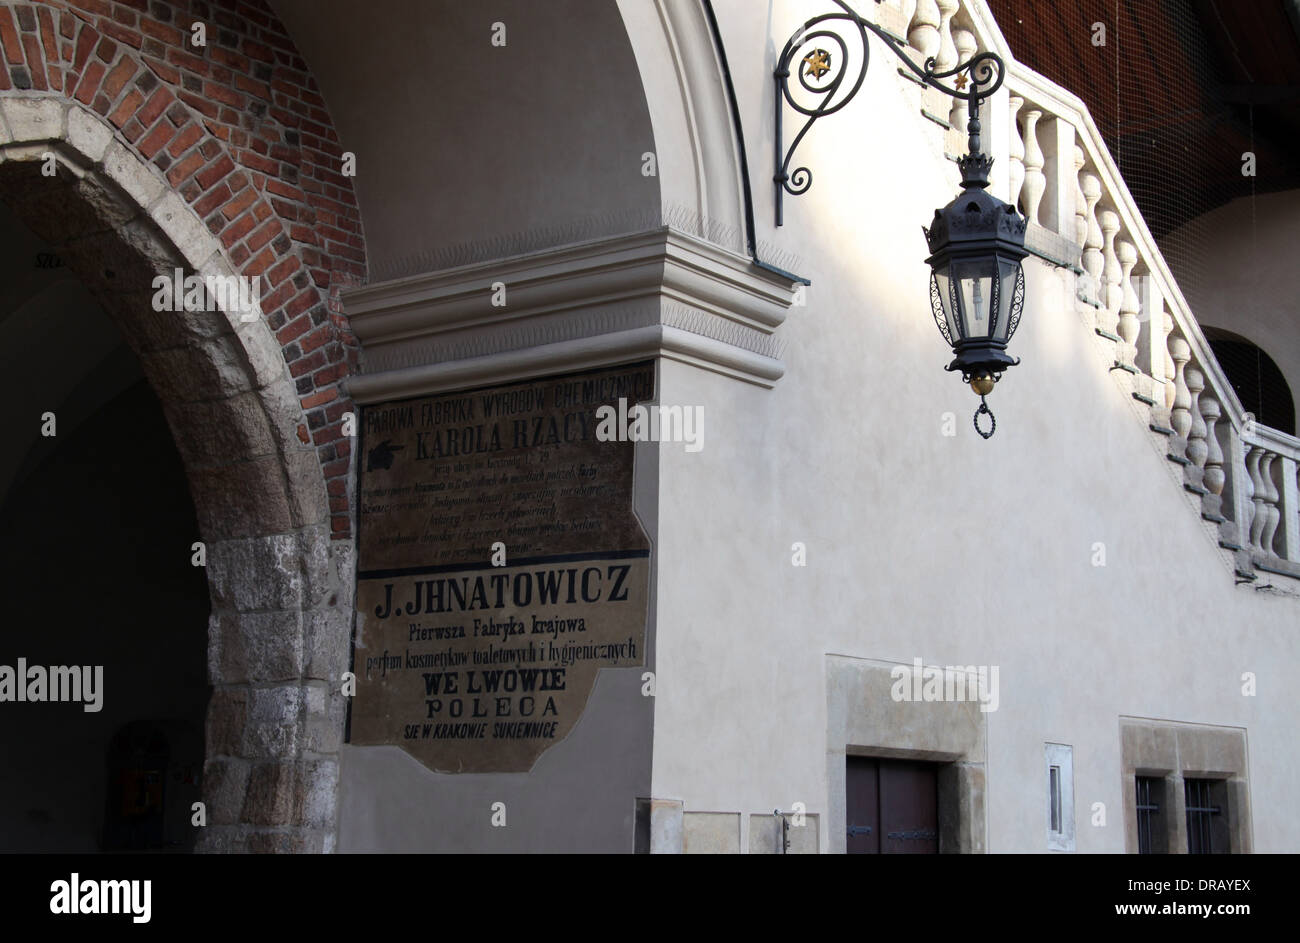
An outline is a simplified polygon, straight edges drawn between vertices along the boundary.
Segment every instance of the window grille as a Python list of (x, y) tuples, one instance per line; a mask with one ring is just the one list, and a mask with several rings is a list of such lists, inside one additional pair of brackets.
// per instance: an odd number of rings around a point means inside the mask
[(1221, 785), (1218, 781), (1187, 778), (1184, 782), (1187, 825), (1188, 854), (1226, 853), (1228, 849), (1223, 840), (1226, 831), (1223, 805), (1220, 796), (1216, 795)]
[(1139, 854), (1150, 854), (1157, 853), (1156, 845), (1157, 827), (1160, 810), (1159, 801), (1162, 791), (1163, 782), (1160, 778), (1138, 776), (1136, 780), (1136, 799), (1138, 850)]

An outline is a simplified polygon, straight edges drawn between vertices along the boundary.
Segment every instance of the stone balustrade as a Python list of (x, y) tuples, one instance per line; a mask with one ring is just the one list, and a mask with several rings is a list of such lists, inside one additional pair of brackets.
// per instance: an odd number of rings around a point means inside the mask
[[(984, 50), (998, 53), (1008, 65), (1005, 85), (984, 107), (985, 144), (996, 161), (992, 191), (1020, 209), (1029, 222), (1026, 245), (1036, 256), (1074, 271), (1080, 312), (1111, 359), (1115, 382), (1137, 402), (1206, 525), (1233, 559), (1239, 578), (1255, 580), (1259, 570), (1300, 578), (1300, 439), (1257, 424), (1243, 409), (1210, 348), (1082, 100), (1013, 60), (986, 4), (977, 0), (954, 2), (887, 0), (896, 15), (908, 15), (908, 41), (923, 54), (941, 58), (954, 50), (956, 63)], [(965, 104), (950, 110), (945, 146), (951, 157), (965, 150), (955, 133), (964, 132)]]
[(1300, 481), (1296, 478), (1300, 464), (1300, 440), (1247, 419), (1232, 463), (1238, 470), (1242, 469), (1240, 495), (1233, 510), (1240, 524), (1239, 533), (1255, 566), (1265, 570), (1300, 577)]

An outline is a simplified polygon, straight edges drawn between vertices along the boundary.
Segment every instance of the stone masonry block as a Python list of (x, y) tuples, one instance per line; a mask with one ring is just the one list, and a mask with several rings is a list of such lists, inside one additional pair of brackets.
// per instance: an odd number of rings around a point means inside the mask
[(164, 402), (178, 403), (220, 399), (252, 389), (247, 367), (232, 335), (208, 340), (202, 347), (180, 348), (152, 352), (143, 357), (145, 370)]
[(285, 452), (309, 447), (299, 439), (297, 432), (299, 425), (306, 422), (300, 399), (289, 382), (270, 384), (257, 391), (257, 395), (262, 402), (266, 413), (271, 422), (272, 430), (279, 448)]
[(339, 691), (339, 683), (335, 681), (310, 684), (306, 686), (308, 706), (306, 722), (306, 741), (305, 748), (308, 752), (318, 754), (336, 754), (341, 746), (346, 717), (346, 699)]
[(18, 142), (58, 141), (65, 137), (65, 113), (68, 107), (58, 100), (47, 98), (7, 98), (0, 101), (0, 109), (11, 136), (10, 140)]
[(297, 534), (298, 558), (303, 562), (303, 572), (307, 582), (304, 608), (337, 607), (340, 589), (340, 575), (332, 552), (328, 521), (321, 523), (304, 529)]
[(253, 765), (251, 769), (241, 817), (242, 821), (255, 825), (274, 826), (292, 822), (297, 825), (291, 817), (294, 810), (297, 780), (293, 763), (267, 762)]
[(175, 246), (180, 255), (188, 262), (191, 268), (197, 269), (214, 251), (215, 239), (191, 209), (176, 193), (168, 191), (150, 211), (150, 216)]
[(248, 689), (241, 687), (216, 686), (209, 700), (205, 725), (206, 733), (207, 753), (209, 757), (231, 757), (238, 756), (248, 709)]
[[(287, 495), (293, 527), (300, 528), (328, 522), (329, 518), (328, 498), (318, 456), (314, 451), (300, 449), (285, 453), (283, 457), (284, 472), (288, 483)], [(314, 587), (324, 585), (323, 579), (312, 582)], [(327, 562), (321, 561), (327, 569)]]
[(115, 139), (109, 145), (103, 157), (103, 167), (109, 178), (119, 186), (140, 206), (149, 207), (166, 191), (166, 183), (152, 172), (151, 168), (119, 141)]
[(342, 673), (347, 670), (351, 624), (351, 606), (340, 601), (340, 605), (304, 612), (305, 636), (305, 655), (304, 678), (325, 681), (336, 689)]
[(207, 541), (217, 542), (253, 537), (267, 530), (287, 531), (294, 525), (284, 489), (283, 476), (280, 460), (275, 455), (266, 457), (219, 466), (196, 467), (187, 469), (192, 493), (196, 496), (195, 509), (201, 533)]
[(297, 820), (310, 828), (332, 828), (337, 814), (338, 762), (332, 759), (303, 761), (299, 766), (298, 796), (301, 803)]
[(78, 107), (70, 107), (67, 117), (67, 143), (91, 164), (100, 162), (113, 138), (112, 128), (90, 112)]
[(251, 611), (281, 609), (298, 609), (302, 604), (307, 589), (298, 560), (298, 542), (293, 534), (272, 535), (218, 541), (209, 544), (207, 557), (209, 581), (215, 607)]
[(267, 418), (258, 399), (251, 393), (243, 393), (226, 399), (177, 404), (170, 412), (175, 413), (170, 418), (178, 449), (188, 465), (222, 465), (234, 459), (256, 457), (273, 454), (276, 446)]
[(230, 684), (295, 681), (302, 675), (304, 650), (303, 615), (296, 611), (260, 613), (242, 613), (225, 611), (214, 613), (210, 619), (209, 646), (209, 675), (213, 683)]
[(237, 335), (252, 373), (255, 388), (260, 389), (280, 381), (288, 382), (289, 374), (281, 347), (267, 325), (261, 319), (251, 322), (239, 322), (236, 314)]
[(305, 693), (297, 684), (250, 688), (250, 705), (241, 748), (241, 755), (251, 759), (269, 759), (294, 755), (302, 748), (302, 727)]
[(238, 759), (223, 758), (209, 761), (205, 764), (203, 776), (203, 794), (207, 815), (207, 827), (237, 824), (242, 811), (249, 778), (249, 764)]

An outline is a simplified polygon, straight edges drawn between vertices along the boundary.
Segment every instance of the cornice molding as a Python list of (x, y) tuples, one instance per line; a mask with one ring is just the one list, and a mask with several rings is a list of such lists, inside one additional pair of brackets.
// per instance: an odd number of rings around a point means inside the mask
[(551, 374), (619, 364), (658, 357), (685, 363), (771, 389), (784, 373), (784, 366), (779, 360), (746, 351), (729, 344), (666, 325), (656, 325), (534, 347), (517, 349), (478, 357), (429, 364), (375, 374), (353, 375), (347, 382), (348, 393), (357, 403), (366, 404), (475, 386), (515, 381)]
[[(776, 333), (793, 301), (795, 286), (788, 280), (754, 266), (749, 258), (667, 226), (364, 286), (343, 292), (344, 311), (362, 346), (364, 372), (347, 380), (348, 392), (360, 402), (432, 392), (470, 383), (504, 382), (526, 376), (662, 356), (770, 388), (783, 373)], [(505, 305), (493, 305), (494, 285), (504, 286)]]

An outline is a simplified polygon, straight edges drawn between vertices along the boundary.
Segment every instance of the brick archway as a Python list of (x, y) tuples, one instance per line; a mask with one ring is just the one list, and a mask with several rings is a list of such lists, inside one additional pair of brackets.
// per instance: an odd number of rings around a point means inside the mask
[[(353, 550), (348, 493), (352, 443), (341, 427), (351, 405), (340, 383), (356, 363), (358, 347), (340, 310), (339, 290), (364, 280), (367, 265), (352, 180), (340, 174), (342, 149), (311, 73), (266, 0), (46, 0), (38, 4), (0, 3), (0, 197), (79, 274), (126, 336), (160, 398), (184, 462), (207, 555), (212, 612), (208, 645), (210, 699), (203, 790), (209, 818), (198, 848), (211, 851), (331, 851), (335, 845), (338, 753), (345, 711), (337, 680), (347, 665)], [(261, 278), (260, 318), (248, 323), (226, 315), (155, 312), (150, 305), (152, 277), (178, 268), (187, 274), (255, 276)], [(39, 175), (50, 152), (58, 164), (54, 178)], [(200, 22), (207, 44), (193, 42)]]
[(316, 445), (307, 434), (309, 421), (267, 317), (244, 321), (238, 311), (159, 312), (153, 306), (153, 277), (180, 268), (187, 274), (227, 276), (237, 273), (225, 248), (155, 168), (123, 142), (110, 124), (77, 102), (11, 93), (0, 97), (0, 197), (79, 275), (124, 333), (160, 399), (185, 464), (204, 542), (212, 604), (207, 657), (213, 693), (208, 710), (204, 794), (209, 820), (198, 847), (218, 851), (332, 851), (336, 824), (337, 756), (344, 712), (337, 679), (346, 666), (351, 584), (351, 543), (332, 539), (329, 496)]

